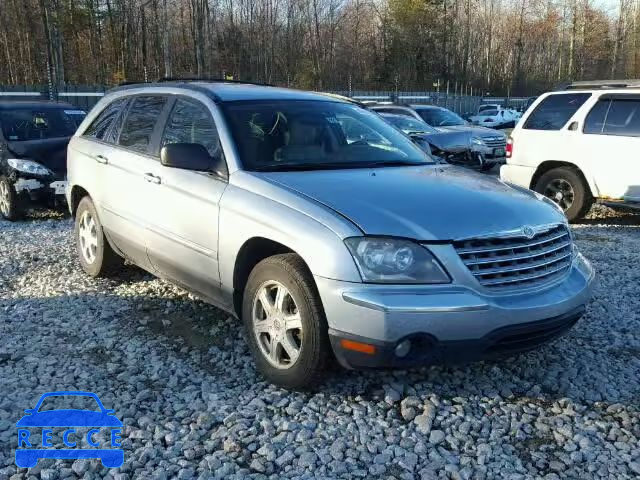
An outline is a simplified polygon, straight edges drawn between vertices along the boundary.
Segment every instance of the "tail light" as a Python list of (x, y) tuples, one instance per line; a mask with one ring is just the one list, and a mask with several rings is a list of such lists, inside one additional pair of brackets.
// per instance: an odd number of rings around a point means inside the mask
[(508, 138), (506, 145), (506, 158), (510, 158), (512, 157), (513, 149), (513, 140), (510, 136), (510, 138)]

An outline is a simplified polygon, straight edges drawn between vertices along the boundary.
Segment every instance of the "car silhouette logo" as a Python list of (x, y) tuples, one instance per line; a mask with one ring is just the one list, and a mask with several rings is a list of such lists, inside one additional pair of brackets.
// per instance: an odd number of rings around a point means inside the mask
[[(90, 392), (74, 391), (48, 392), (42, 395), (34, 408), (25, 410), (26, 415), (17, 422), (18, 432), (18, 444), (15, 455), (16, 466), (23, 468), (33, 468), (41, 458), (65, 459), (80, 459), (99, 458), (104, 466), (108, 468), (120, 467), (124, 460), (124, 454), (120, 444), (120, 434), (123, 423), (114, 416), (114, 410), (106, 409), (96, 394)], [(62, 409), (43, 411), (38, 411), (45, 399), (58, 396), (87, 397), (94, 399), (100, 411), (78, 409)], [(101, 428), (110, 429), (109, 442), (110, 448), (105, 448), (96, 437)], [(53, 428), (61, 427), (65, 429), (59, 436), (65, 448), (54, 448)], [(32, 434), (31, 427), (42, 427), (41, 443), (38, 437)], [(86, 443), (93, 448), (75, 448), (82, 437), (86, 438)], [(89, 429), (83, 436), (77, 429)]]

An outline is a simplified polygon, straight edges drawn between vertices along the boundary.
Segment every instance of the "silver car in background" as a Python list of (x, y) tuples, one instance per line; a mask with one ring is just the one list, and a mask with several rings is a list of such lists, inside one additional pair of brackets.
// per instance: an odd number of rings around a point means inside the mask
[(289, 388), (304, 388), (317, 382), (332, 354), (347, 368), (398, 367), (472, 360), (529, 350), (565, 332), (580, 318), (590, 297), (594, 272), (575, 246), (564, 215), (553, 203), (536, 194), (457, 167), (437, 164), (398, 130), (362, 106), (312, 93), (254, 85), (213, 82), (167, 82), (126, 86), (110, 91), (89, 114), (69, 144), (67, 199), (75, 221), (77, 251), (82, 268), (93, 277), (115, 273), (126, 259), (241, 318), (258, 370), (271, 381)]

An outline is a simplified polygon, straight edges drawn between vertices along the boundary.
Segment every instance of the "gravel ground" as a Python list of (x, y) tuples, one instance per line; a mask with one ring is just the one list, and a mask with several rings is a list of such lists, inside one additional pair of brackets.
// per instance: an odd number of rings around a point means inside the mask
[[(452, 368), (434, 367), (408, 371), (360, 372), (334, 371), (316, 393), (291, 393), (265, 383), (256, 375), (238, 322), (172, 286), (132, 268), (115, 280), (93, 280), (82, 274), (74, 256), (70, 220), (50, 215), (14, 224), (0, 222), (0, 479), (126, 478), (465, 478), (638, 478), (640, 474), (640, 276), (640, 216), (595, 208), (590, 218), (574, 228), (577, 243), (599, 272), (599, 287), (586, 315), (567, 336), (537, 351), (505, 361)], [(26, 408), (32, 408), (43, 391), (66, 390), (93, 390), (122, 422), (125, 463), (120, 469), (103, 469), (98, 460), (42, 461), (34, 469), (16, 469), (13, 458), (17, 435), (15, 424)]]

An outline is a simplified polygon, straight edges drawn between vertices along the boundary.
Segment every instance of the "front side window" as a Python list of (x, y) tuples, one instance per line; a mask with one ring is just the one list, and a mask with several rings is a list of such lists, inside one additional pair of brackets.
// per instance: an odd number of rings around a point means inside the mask
[(229, 102), (222, 105), (245, 170), (278, 170), (360, 168), (375, 165), (391, 166), (428, 164), (434, 162), (398, 130), (385, 122), (380, 116), (355, 105), (328, 101), (312, 101), (283, 100), (279, 101), (245, 101)]
[(0, 110), (0, 124), (5, 138), (9, 141), (24, 141), (39, 140), (72, 136), (84, 118), (86, 114), (83, 110), (46, 107), (48, 108), (19, 108), (8, 110)]
[(86, 130), (84, 131), (83, 136), (104, 140), (111, 125), (120, 112), (126, 101), (127, 100), (121, 98), (112, 102), (103, 109), (101, 113), (98, 114)]
[(156, 123), (163, 109), (166, 102), (166, 97), (150, 96), (141, 96), (135, 98), (132, 105), (129, 110), (123, 125), (119, 140), (119, 145), (144, 153), (148, 151), (149, 147)]
[(535, 110), (529, 116), (523, 126), (524, 129), (535, 130), (560, 130), (592, 94), (586, 93), (575, 93), (573, 94), (554, 94), (547, 97), (539, 103)]
[(434, 127), (457, 126), (461, 126), (466, 124), (465, 120), (453, 112), (444, 109), (434, 108), (427, 109), (418, 109), (418, 113), (426, 123)]
[(211, 114), (205, 106), (196, 101), (182, 99), (178, 99), (175, 104), (166, 125), (161, 143), (161, 146), (174, 143), (193, 143), (203, 145), (212, 157), (217, 158), (222, 154), (219, 137)]

